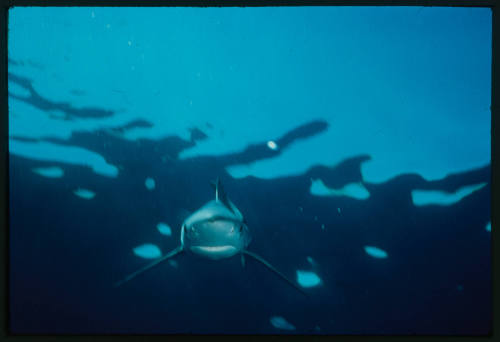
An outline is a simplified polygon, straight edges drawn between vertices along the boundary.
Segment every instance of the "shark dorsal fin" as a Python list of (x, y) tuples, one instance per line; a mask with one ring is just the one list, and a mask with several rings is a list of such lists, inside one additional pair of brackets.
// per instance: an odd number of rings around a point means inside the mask
[(211, 182), (211, 185), (214, 187), (215, 191), (215, 198), (216, 202), (220, 202), (225, 206), (232, 212), (234, 213), (234, 211), (233, 207), (230, 203), (224, 190), (221, 182), (220, 181), (219, 177), (218, 176), (216, 180)]

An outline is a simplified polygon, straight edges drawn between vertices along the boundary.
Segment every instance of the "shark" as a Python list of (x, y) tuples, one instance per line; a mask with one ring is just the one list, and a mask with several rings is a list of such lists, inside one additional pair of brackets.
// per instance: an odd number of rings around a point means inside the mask
[(255, 253), (248, 250), (248, 246), (252, 240), (251, 234), (246, 221), (241, 212), (227, 196), (218, 177), (212, 184), (215, 191), (215, 199), (211, 200), (187, 217), (181, 226), (180, 245), (166, 254), (114, 284), (114, 287), (118, 287), (131, 280), (151, 268), (183, 253), (214, 260), (218, 260), (233, 257), (240, 254), (242, 266), (245, 267), (245, 256), (255, 260), (262, 264), (282, 279), (306, 296), (308, 296), (306, 292), (263, 258)]

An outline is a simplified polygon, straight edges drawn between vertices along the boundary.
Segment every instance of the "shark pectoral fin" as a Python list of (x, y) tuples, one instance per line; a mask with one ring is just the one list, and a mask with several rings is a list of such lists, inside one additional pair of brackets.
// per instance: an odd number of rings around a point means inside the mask
[(243, 268), (245, 268), (245, 258), (243, 253), (241, 253), (241, 263)]
[(114, 286), (115, 288), (118, 287), (134, 278), (138, 275), (155, 266), (161, 263), (162, 262), (167, 260), (182, 252), (183, 250), (182, 246), (180, 246), (168, 253), (164, 256), (154, 261), (148, 265), (136, 271), (120, 281), (115, 283)]
[(309, 298), (309, 295), (305, 292), (296, 284), (279, 271), (269, 263), (261, 257), (254, 253), (244, 250), (243, 252), (242, 250), (242, 255), (245, 254), (251, 257), (265, 265), (265, 266), (291, 285), (299, 291), (304, 295)]

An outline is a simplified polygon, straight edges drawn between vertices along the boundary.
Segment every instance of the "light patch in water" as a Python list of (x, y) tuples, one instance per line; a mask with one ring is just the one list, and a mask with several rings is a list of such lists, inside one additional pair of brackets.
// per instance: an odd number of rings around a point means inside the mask
[(157, 228), (160, 233), (164, 235), (171, 236), (172, 232), (170, 226), (166, 225), (168, 224), (162, 223), (161, 222), (157, 224)]
[[(270, 137), (280, 137), (299, 125), (311, 120), (312, 105), (321, 105), (320, 116), (331, 125), (324, 133), (294, 142), (281, 157), (262, 160), (262, 165), (251, 169), (253, 176), (261, 178), (289, 176), (303, 174), (313, 165), (329, 165), (363, 153), (374, 157), (363, 171), (366, 182), (382, 182), (399, 174), (410, 172), (433, 178), (455, 172), (462, 172), (490, 163), (491, 127), (491, 112), (489, 108), (490, 78), (490, 65), (484, 58), (489, 59), (491, 45), (481, 43), (488, 38), (488, 34), (474, 36), (479, 30), (472, 30), (463, 46), (477, 46), (479, 51), (473, 55), (458, 56), (481, 67), (461, 69), (461, 63), (446, 64), (447, 58), (434, 58), (427, 63), (415, 62), (415, 68), (405, 68), (402, 63), (383, 63), (374, 71), (379, 77), (371, 77), (365, 82), (357, 82), (355, 87), (345, 84), (343, 74), (359, 80), (364, 76), (359, 67), (343, 54), (338, 56), (335, 67), (330, 67), (327, 59), (313, 60), (314, 52), (303, 63), (312, 67), (308, 75), (314, 84), (327, 79), (332, 82), (332, 87), (320, 87), (316, 99), (327, 99), (333, 88), (341, 91), (335, 101), (308, 102), (298, 95), (308, 83), (284, 84), (284, 91), (290, 94), (289, 101), (284, 101), (278, 96), (270, 97), (263, 101), (248, 101), (250, 115), (234, 121), (234, 105), (249, 100), (232, 82), (221, 82), (221, 93), (228, 94), (229, 103), (214, 116), (217, 131), (225, 131), (224, 136), (195, 144), (190, 151), (191, 155), (215, 156), (242, 151), (252, 142), (262, 141), (264, 145)], [(155, 109), (165, 105), (163, 96), (152, 97), (148, 89), (165, 89), (165, 81), (154, 72), (146, 72), (120, 79), (120, 87), (131, 93), (133, 105), (127, 105), (109, 91), (117, 80), (113, 77), (101, 78), (101, 82), (95, 82), (103, 71), (99, 68), (74, 68), (83, 61), (75, 57), (84, 55), (85, 44), (72, 44), (74, 61), (67, 66), (61, 63), (64, 52), (58, 38), (46, 43), (55, 45), (39, 51), (38, 59), (48, 67), (44, 73), (18, 67), (19, 75), (31, 78), (40, 85), (37, 89), (44, 98), (61, 103), (70, 101), (58, 96), (68, 83), (78, 79), (79, 87), (91, 90), (85, 107), (100, 106), (105, 103), (116, 109), (125, 107), (124, 116), (135, 111), (153, 124), (156, 136), (175, 134), (200, 119), (196, 111), (186, 111), (181, 118), (162, 115)], [(61, 10), (53, 21), (45, 22), (46, 29), (42, 30), (36, 24), (25, 21), (22, 30), (10, 30), (14, 50), (20, 52), (45, 31), (78, 34), (77, 24), (64, 30), (57, 30), (63, 19), (71, 21), (73, 13)], [(398, 89), (399, 98), (394, 101), (381, 101), (381, 93), (392, 91), (397, 82), (386, 82), (380, 87), (378, 80), (390, 71), (403, 80), (418, 74), (423, 83), (413, 83)], [(351, 7), (338, 11), (334, 9), (311, 9), (311, 16), (321, 18), (322, 12), (331, 10), (331, 32), (338, 36), (344, 36), (345, 25), (335, 25), (335, 18), (351, 18), (359, 10)], [(363, 46), (370, 34), (370, 25), (359, 25), (360, 33), (350, 39), (338, 40), (337, 50), (346, 52), (353, 46)], [(109, 75), (116, 75), (130, 66), (131, 58), (116, 58), (108, 66)], [(324, 39), (317, 39), (313, 29), (304, 33), (304, 40), (311, 42), (310, 51), (323, 51), (326, 45)], [(394, 59), (417, 46), (412, 38), (394, 46), (395, 52), (389, 57)], [(30, 8), (13, 8), (13, 22), (18, 23), (27, 16), (22, 11), (33, 11), (33, 18), (44, 9)], [(485, 9), (477, 9), (481, 30), (491, 31), (488, 25), (492, 14)], [(435, 29), (443, 26), (443, 20), (430, 20), (427, 34), (435, 41)], [(63, 76), (63, 86), (58, 82), (46, 82), (48, 72), (55, 69)], [(109, 35), (93, 35), (95, 47), (109, 43)], [(278, 80), (262, 84), (262, 92), (272, 93), (279, 84)], [(287, 63), (277, 63), (275, 75), (289, 75)], [(405, 18), (411, 18), (419, 8), (399, 9)], [(461, 115), (439, 115), (443, 108), (455, 108)], [(157, 34), (147, 43), (152, 46), (161, 44), (163, 36)], [(98, 9), (99, 26), (106, 23), (104, 9)], [(99, 63), (98, 53), (86, 60), (87, 66)], [(450, 52), (446, 44), (436, 44), (445, 55)], [(366, 94), (366, 101), (355, 101), (358, 93)], [(258, 49), (258, 39), (250, 43), (249, 49)], [(149, 85), (144, 89), (135, 89), (139, 81)], [(334, 153), (325, 153), (325, 146), (334, 146)], [(113, 118), (101, 120), (108, 123), (122, 116), (121, 112)], [(439, 41), (446, 42), (451, 40), (445, 35), (439, 35)], [(145, 138), (152, 138), (145, 128), (140, 135)], [(189, 49), (180, 49), (179, 59), (185, 58), (181, 52), (190, 53)], [(389, 21), (400, 17), (386, 12)], [(418, 41), (425, 42), (428, 36), (419, 34)], [(407, 20), (399, 20), (393, 24), (404, 26)], [(230, 65), (232, 60), (220, 60), (223, 65)], [(457, 71), (463, 81), (456, 85)], [(474, 22), (476, 15), (463, 17)], [(84, 108), (82, 103), (71, 103), (79, 108)], [(429, 96), (429, 101), (421, 101), (423, 95)], [(347, 109), (354, 115), (341, 115)], [(292, 78), (280, 77), (279, 81), (288, 81)], [(51, 51), (56, 51), (57, 58), (53, 58)], [(431, 82), (435, 76), (441, 82)], [(375, 117), (373, 111), (382, 113)], [(130, 38), (123, 34), (125, 42)], [(365, 58), (351, 54), (353, 58)]]
[(321, 279), (316, 275), (316, 273), (308, 271), (297, 270), (297, 281), (301, 286), (306, 288), (311, 287), (317, 286), (321, 283)]
[(157, 246), (153, 244), (144, 244), (134, 248), (133, 251), (136, 256), (147, 259), (153, 259), (157, 258), (161, 256), (161, 251), (158, 246)]
[(178, 262), (175, 260), (168, 260), (169, 265), (173, 267), (174, 268), (178, 268)]
[(64, 172), (62, 168), (58, 167), (54, 166), (56, 167), (46, 167), (34, 168), (31, 170), (35, 173), (40, 175), (44, 177), (53, 178), (59, 178), (63, 176)]
[(49, 117), (57, 119), (64, 119), (66, 117), (66, 113), (64, 111), (56, 109), (52, 109), (47, 111), (49, 113)]
[(90, 199), (94, 198), (96, 194), (92, 191), (87, 189), (79, 188), (73, 191), (73, 193), (77, 196), (86, 199)]
[(488, 222), (485, 228), (487, 230), (485, 231), (491, 232), (491, 222)]
[(387, 252), (377, 247), (371, 246), (365, 246), (364, 249), (367, 254), (375, 258), (387, 258), (388, 256)]
[(441, 191), (429, 190), (413, 190), (411, 193), (413, 203), (417, 206), (432, 205), (442, 205), (444, 206), (451, 205), (458, 202), (465, 197), (480, 189), (484, 187), (488, 183), (482, 183), (474, 185), (466, 186), (458, 189), (455, 193), (449, 193)]
[(278, 148), (277, 144), (273, 141), (271, 140), (267, 142), (268, 149), (269, 147), (272, 150), (277, 150)]
[(154, 179), (149, 177), (147, 179), (146, 177), (145, 184), (146, 188), (151, 191), (151, 190), (155, 189), (156, 184)]
[(343, 188), (339, 189), (328, 188), (321, 179), (312, 179), (310, 190), (310, 194), (318, 196), (345, 196), (353, 198), (360, 200), (364, 200), (369, 198), (370, 194), (366, 188), (360, 183), (352, 183), (346, 184)]
[(45, 142), (39, 142), (33, 143), (9, 139), (9, 152), (12, 154), (35, 160), (59, 162), (86, 166), (91, 167), (94, 172), (101, 175), (109, 177), (116, 177), (118, 174), (118, 168), (113, 165), (107, 163), (105, 159), (101, 155), (79, 147), (71, 146), (66, 146)]
[(270, 318), (270, 322), (275, 328), (285, 330), (294, 330), (296, 329), (294, 325), (287, 321), (284, 317), (280, 316), (273, 316)]

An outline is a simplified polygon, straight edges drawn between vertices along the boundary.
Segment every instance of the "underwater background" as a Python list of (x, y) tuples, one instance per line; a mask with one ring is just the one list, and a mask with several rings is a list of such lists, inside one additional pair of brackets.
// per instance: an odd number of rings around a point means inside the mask
[[(9, 312), (11, 333), (62, 334), (161, 334), (184, 333), (253, 334), (488, 334), (491, 329), (490, 113), (491, 81), (491, 10), (487, 8), (363, 7), (173, 8), (56, 8), (16, 7), (9, 10), (8, 24), (9, 156)], [(112, 284), (178, 246), (182, 220), (216, 195), (209, 183), (219, 177), (228, 195), (243, 214), (253, 237), (248, 249), (260, 255), (303, 288), (308, 298), (250, 258), (243, 268), (239, 257), (214, 261), (181, 254), (115, 289)]]

